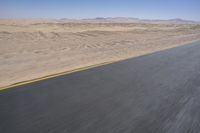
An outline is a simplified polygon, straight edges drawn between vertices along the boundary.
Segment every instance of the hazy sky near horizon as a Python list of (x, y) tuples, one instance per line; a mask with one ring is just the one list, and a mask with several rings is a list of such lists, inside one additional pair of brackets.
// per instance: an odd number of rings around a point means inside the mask
[(184, 19), (200, 21), (200, 0), (0, 0), (0, 18), (58, 18), (56, 19), (63, 18), (83, 18), (106, 17), (133, 17), (145, 19), (165, 19), (180, 18)]

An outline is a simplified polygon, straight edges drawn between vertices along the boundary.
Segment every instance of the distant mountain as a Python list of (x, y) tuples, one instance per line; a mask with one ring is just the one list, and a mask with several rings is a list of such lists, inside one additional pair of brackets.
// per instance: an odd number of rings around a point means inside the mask
[(189, 24), (200, 23), (198, 22), (189, 20), (185, 20), (178, 18), (174, 19), (170, 19), (166, 21), (173, 23), (178, 23)]
[(124, 17), (106, 17), (108, 18), (101, 17), (97, 17), (97, 18), (81, 19), (73, 19), (63, 18), (59, 20), (56, 21), (61, 22), (69, 22), (86, 23), (164, 23), (168, 24), (166, 23), (179, 24), (200, 24), (200, 22), (193, 21), (189, 20), (184, 20), (179, 18), (166, 20), (159, 20), (143, 19), (136, 18)]

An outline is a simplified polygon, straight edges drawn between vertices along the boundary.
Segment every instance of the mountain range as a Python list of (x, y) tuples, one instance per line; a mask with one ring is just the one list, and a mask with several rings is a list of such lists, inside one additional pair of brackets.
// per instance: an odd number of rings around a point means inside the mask
[(200, 22), (196, 21), (180, 19), (180, 18), (164, 20), (160, 20), (146, 19), (133, 18), (127, 17), (108, 17), (106, 18), (102, 17), (98, 17), (96, 18), (80, 19), (73, 19), (63, 18), (55, 21), (60, 22), (69, 22), (86, 23), (164, 23), (168, 24), (166, 23), (179, 24), (200, 24)]

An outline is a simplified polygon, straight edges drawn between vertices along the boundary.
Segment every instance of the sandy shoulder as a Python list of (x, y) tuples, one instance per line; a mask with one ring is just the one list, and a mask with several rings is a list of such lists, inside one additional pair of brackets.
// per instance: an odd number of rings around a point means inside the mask
[(184, 25), (138, 24), (73, 24), (75, 23), (67, 24), (63, 24), (43, 22), (25, 23), (26, 24), (14, 22), (10, 23), (6, 22), (0, 22), (0, 86), (6, 86), (11, 84), (44, 76), (71, 70), (78, 68), (110, 61), (115, 61), (132, 57), (134, 57), (162, 50), (178, 46), (198, 40), (200, 40), (200, 25)]

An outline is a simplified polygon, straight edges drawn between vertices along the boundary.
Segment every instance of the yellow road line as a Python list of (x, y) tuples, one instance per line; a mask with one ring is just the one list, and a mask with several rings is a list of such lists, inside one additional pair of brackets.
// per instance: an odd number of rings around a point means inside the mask
[[(53, 78), (61, 76), (66, 75), (73, 73), (82, 71), (97, 67), (103, 66), (108, 64), (112, 64), (113, 63), (122, 61), (127, 60), (132, 58), (134, 57), (129, 57), (131, 58), (121, 59), (117, 61), (112, 61), (99, 64), (94, 65), (81, 68), (66, 72), (56, 74), (43, 77), (31, 80), (25, 81), (11, 85), (4, 87), (0, 87), (0, 91), (2, 90), (9, 89), (15, 87), (24, 85), (32, 83), (39, 81), (40, 81)], [(169, 48), (161, 50), (160, 49), (160, 53), (162, 51), (164, 51), (168, 49), (172, 49), (176, 47), (171, 47), (173, 48)], [(150, 54), (155, 53), (153, 52), (149, 52), (151, 53), (147, 53)], [(139, 56), (145, 56), (146, 54), (142, 55)], [(197, 42), (199, 42), (198, 40)], [(186, 45), (188, 45), (187, 43)], [(136, 55), (135, 57), (137, 57)]]
[(73, 73), (82, 71), (87, 70), (89, 69), (98, 67), (113, 63), (114, 62), (106, 62), (104, 63), (103, 63), (95, 65), (85, 67), (81, 68), (66, 72), (56, 74), (43, 77), (31, 80), (25, 81), (11, 85), (4, 87), (0, 88), (0, 92), (2, 90), (9, 89), (15, 87), (24, 85), (40, 81), (53, 78), (66, 75), (71, 74)]

